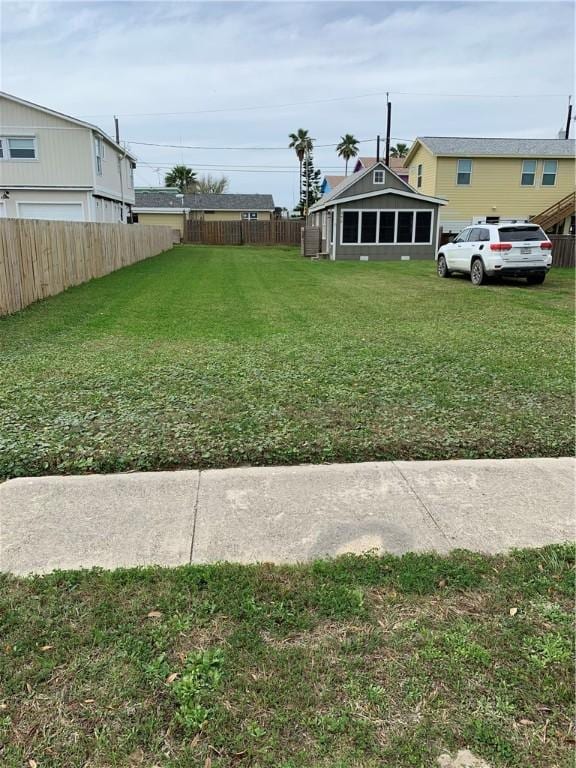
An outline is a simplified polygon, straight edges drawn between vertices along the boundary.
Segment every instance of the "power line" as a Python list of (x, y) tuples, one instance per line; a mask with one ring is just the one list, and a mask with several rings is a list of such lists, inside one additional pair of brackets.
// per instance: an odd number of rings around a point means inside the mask
[[(508, 94), (484, 92), (480, 93), (448, 93), (426, 92), (396, 91), (384, 91), (355, 95), (277, 104), (254, 105), (248, 106), (219, 108), (185, 111), (150, 112), (130, 113), (115, 113), (119, 117), (148, 117), (208, 114), (251, 111), (265, 109), (278, 109), (290, 107), (356, 100), (368, 98), (384, 97), (388, 94), (392, 96), (410, 96), (440, 98), (481, 98), (486, 99), (565, 98), (566, 94), (552, 94), (548, 93), (540, 94), (531, 93), (527, 94)], [(81, 117), (111, 117), (107, 114), (90, 114)]]
[[(201, 146), (178, 144), (157, 143), (137, 141), (132, 139), (126, 139), (127, 143), (142, 146), (150, 146), (166, 148), (202, 150), (209, 150), (256, 151), (271, 151), (287, 150), (293, 152), (293, 150), (287, 146), (264, 147), (228, 146)], [(324, 144), (314, 144), (314, 149), (330, 147), (336, 147), (339, 142)], [(357, 143), (366, 143), (375, 141), (375, 139), (363, 139)]]

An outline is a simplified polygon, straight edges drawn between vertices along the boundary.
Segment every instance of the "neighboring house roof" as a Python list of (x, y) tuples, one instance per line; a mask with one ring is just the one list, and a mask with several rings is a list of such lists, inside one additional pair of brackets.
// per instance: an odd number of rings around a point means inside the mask
[[(406, 170), (404, 166), (404, 158), (395, 158), (391, 157), (390, 159), (389, 168), (397, 173), (400, 172), (405, 173)], [(377, 157), (357, 157), (356, 169), (359, 165), (363, 168), (367, 168), (373, 165), (377, 162)]]
[(52, 109), (28, 101), (12, 95), (0, 90), (0, 97), (22, 105), (45, 113), (94, 131), (104, 138), (122, 153), (131, 159), (136, 162), (137, 158), (124, 147), (118, 144), (104, 131), (95, 125), (78, 119)]
[(546, 157), (560, 158), (565, 157), (573, 157), (576, 149), (576, 142), (572, 139), (533, 139), (499, 138), (436, 137), (422, 136), (416, 139), (410, 150), (405, 162), (409, 162), (417, 148), (418, 144), (423, 144), (433, 155), (466, 157), (483, 156)]
[(187, 194), (182, 198), (172, 191), (159, 189), (155, 191), (135, 189), (135, 208), (167, 208), (197, 210), (273, 211), (275, 206), (272, 195), (264, 194)]
[[(359, 199), (386, 194), (395, 194), (408, 197), (425, 200), (443, 205), (448, 202), (444, 199), (420, 194), (381, 161), (375, 162), (373, 164), (347, 177), (329, 193), (325, 195), (310, 208), (310, 212), (314, 212), (335, 204), (353, 199)], [(373, 171), (376, 165), (391, 173), (400, 181), (405, 188), (405, 191), (394, 188), (389, 188), (381, 190), (377, 190), (354, 195), (352, 190), (349, 196), (340, 196), (350, 187), (369, 173)]]
[(346, 177), (342, 175), (325, 175), (325, 179), (330, 187), (333, 188), (342, 182)]

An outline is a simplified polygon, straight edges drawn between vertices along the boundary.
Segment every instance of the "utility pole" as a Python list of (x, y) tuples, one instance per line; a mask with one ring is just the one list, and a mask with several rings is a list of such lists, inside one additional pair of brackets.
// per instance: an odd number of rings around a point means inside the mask
[(120, 144), (119, 125), (118, 117), (114, 115), (115, 134), (115, 138), (116, 144)]
[(569, 139), (570, 127), (573, 107), (571, 101), (572, 98), (571, 95), (568, 98), (568, 109), (566, 126), (565, 131), (565, 140)]
[(309, 199), (309, 145), (308, 140), (306, 140), (305, 151), (305, 169), (304, 178), (306, 185), (306, 195), (305, 216), (308, 217)]
[(391, 119), (391, 104), (389, 100), (389, 94), (387, 91), (386, 95), (387, 109), (387, 116), (386, 139), (386, 149), (385, 162), (386, 166), (389, 166), (390, 158), (390, 141)]
[(376, 158), (379, 163), (380, 160), (380, 135), (377, 135), (376, 144)]

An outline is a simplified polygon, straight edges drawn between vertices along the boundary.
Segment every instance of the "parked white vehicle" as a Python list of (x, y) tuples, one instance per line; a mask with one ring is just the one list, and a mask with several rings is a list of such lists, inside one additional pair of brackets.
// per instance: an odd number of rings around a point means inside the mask
[(469, 273), (473, 285), (482, 285), (490, 277), (501, 275), (515, 277), (526, 277), (529, 284), (542, 284), (552, 264), (552, 243), (542, 229), (537, 225), (526, 222), (502, 222), (498, 224), (473, 225), (462, 230), (454, 240), (440, 247), (436, 257), (438, 275), (443, 278), (449, 277), (452, 272)]

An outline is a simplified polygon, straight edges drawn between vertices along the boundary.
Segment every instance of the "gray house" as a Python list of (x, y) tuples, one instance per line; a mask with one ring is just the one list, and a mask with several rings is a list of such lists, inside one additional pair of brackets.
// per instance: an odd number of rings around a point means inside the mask
[(309, 224), (321, 227), (322, 252), (328, 254), (331, 260), (402, 260), (434, 258), (437, 243), (439, 206), (445, 205), (447, 200), (420, 194), (381, 162), (376, 162), (370, 166), (349, 176), (309, 209)]

